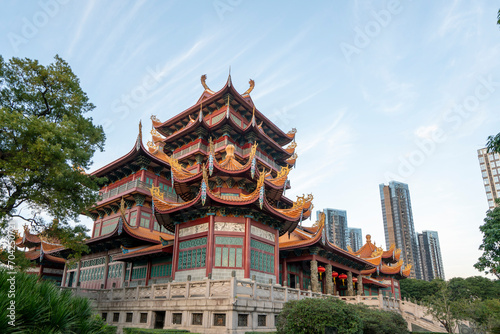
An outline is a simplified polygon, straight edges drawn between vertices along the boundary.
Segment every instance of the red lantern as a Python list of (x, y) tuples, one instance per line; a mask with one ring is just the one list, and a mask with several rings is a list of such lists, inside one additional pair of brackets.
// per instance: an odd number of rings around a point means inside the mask
[(320, 280), (321, 280), (322, 272), (323, 274), (326, 270), (324, 267), (320, 266), (317, 268), (320, 276)]
[(357, 282), (359, 280), (357, 278), (353, 278), (352, 280), (353, 282), (354, 287)]
[(338, 276), (341, 280), (342, 278), (342, 284), (344, 284), (344, 280), (347, 279), (347, 275), (345, 274), (341, 274)]
[(333, 271), (332, 273), (332, 277), (334, 281), (334, 285), (336, 283), (335, 280), (337, 276), (338, 278), (339, 274), (337, 272)]

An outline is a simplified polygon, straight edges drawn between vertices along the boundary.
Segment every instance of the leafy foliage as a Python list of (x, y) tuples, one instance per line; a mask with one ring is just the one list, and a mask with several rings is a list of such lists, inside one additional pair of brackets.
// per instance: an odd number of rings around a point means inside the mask
[(493, 281), (485, 277), (477, 276), (465, 278), (453, 278), (449, 280), (448, 288), (450, 289), (452, 300), (466, 299), (471, 301), (474, 300), (500, 299), (500, 281)]
[(417, 301), (421, 301), (428, 297), (433, 296), (439, 289), (439, 282), (443, 280), (436, 279), (431, 282), (422, 280), (412, 279), (408, 278), (400, 281), (400, 285), (401, 293), (402, 298), (407, 298), (411, 300)]
[(303, 299), (305, 300), (287, 302), (284, 307), (278, 318), (277, 329), (277, 334), (294, 333), (324, 333), (326, 327), (332, 327), (337, 329), (338, 333), (352, 333), (383, 334), (408, 333), (407, 328), (407, 324), (400, 314), (384, 311), (369, 308), (363, 305), (355, 305), (349, 304), (337, 299)]
[(487, 144), (487, 148), (488, 152), (493, 152), (500, 153), (500, 133), (499, 133), (495, 136), (489, 136), (488, 139)]
[[(101, 126), (94, 126), (92, 119), (83, 116), (94, 108), (80, 86), (79, 80), (65, 61), (57, 56), (52, 64), (43, 67), (37, 60), (13, 58), (6, 62), (0, 55), (0, 231), (4, 231), (5, 224), (13, 218), (20, 218), (28, 221), (37, 232), (44, 231), (51, 223), (46, 223), (39, 214), (43, 212), (58, 219), (58, 231), (70, 232), (69, 222), (77, 219), (80, 214), (96, 202), (100, 180), (89, 177), (82, 171), (90, 166), (92, 157), (97, 148), (102, 151), (105, 137)], [(85, 228), (64, 234), (78, 235)]]
[(489, 210), (484, 221), (486, 223), (480, 226), (480, 230), (483, 234), (483, 238), (482, 243), (479, 248), (483, 253), (474, 266), (478, 270), (493, 274), (500, 279), (500, 206), (496, 206), (493, 210)]
[(429, 307), (430, 313), (435, 317), (448, 329), (454, 328), (460, 320), (468, 320), (473, 323), (476, 328), (482, 332), (489, 331), (494, 332), (495, 328), (500, 324), (500, 312), (497, 308), (500, 301), (500, 280), (493, 281), (487, 278), (478, 276), (464, 278), (453, 278), (446, 282), (439, 280), (435, 280), (429, 282), (412, 279), (407, 279), (400, 281), (402, 296), (408, 298), (425, 303)]
[(474, 324), (476, 328), (482, 332), (495, 333), (500, 333), (500, 299), (489, 299), (484, 301), (477, 300), (470, 304), (469, 308), (467, 311), (468, 316), (467, 318)]
[[(110, 333), (108, 327), (100, 317), (95, 314), (88, 299), (74, 296), (68, 291), (61, 291), (53, 283), (46, 281), (39, 281), (37, 276), (19, 272), (14, 275), (9, 274), (5, 269), (0, 269), (0, 327), (3, 333), (26, 333), (30, 334), (47, 333)], [(8, 325), (10, 312), (8, 308), (11, 300), (15, 300), (15, 327)], [(15, 299), (10, 298), (11, 288), (11, 277), (15, 277)]]
[(360, 304), (355, 306), (362, 322), (362, 334), (383, 334), (408, 333), (407, 328), (407, 323), (399, 313), (370, 308), (365, 305)]
[(449, 289), (449, 283), (444, 281), (437, 281), (438, 290), (434, 295), (423, 298), (424, 302), (428, 309), (428, 314), (432, 315), (436, 319), (444, 326), (448, 333), (453, 333), (457, 327), (459, 320), (464, 318), (464, 312), (466, 308), (466, 301), (463, 299), (453, 300), (451, 289)]
[[(95, 126), (90, 118), (86, 118), (82, 115), (94, 108), (80, 87), (79, 80), (65, 61), (56, 55), (54, 63), (47, 66), (40, 65), (37, 60), (13, 58), (7, 63), (0, 56), (0, 195), (0, 217), (4, 222), (14, 217), (18, 217), (34, 223), (41, 223), (40, 219), (36, 213), (42, 210), (64, 222), (75, 218), (96, 201), (98, 187), (97, 182), (82, 172), (82, 168), (89, 168), (95, 149), (103, 149), (105, 137), (101, 126)], [(32, 216), (22, 216), (18, 209), (21, 205), (26, 205), (33, 209)]]

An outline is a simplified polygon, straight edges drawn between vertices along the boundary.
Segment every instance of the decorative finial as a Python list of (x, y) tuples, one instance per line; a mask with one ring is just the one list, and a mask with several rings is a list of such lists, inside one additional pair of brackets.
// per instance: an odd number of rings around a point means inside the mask
[(206, 78), (207, 78), (206, 74), (205, 74), (201, 76), (201, 81), (202, 85), (206, 91), (210, 92), (211, 93), (215, 93), (207, 86), (206, 82)]
[(372, 235), (368, 234), (366, 236), (366, 243), (371, 243), (371, 236)]
[(248, 90), (246, 91), (245, 92), (243, 95), (249, 95), (250, 93), (254, 88), (255, 84), (254, 80), (250, 79), (249, 82), (250, 86)]
[(139, 131), (138, 136), (136, 142), (136, 150), (138, 151), (140, 147), (140, 146), (142, 143), (142, 122), (140, 119), (139, 126)]
[(230, 87), (232, 83), (231, 80), (231, 66), (229, 66), (229, 73), (227, 83), (228, 87)]

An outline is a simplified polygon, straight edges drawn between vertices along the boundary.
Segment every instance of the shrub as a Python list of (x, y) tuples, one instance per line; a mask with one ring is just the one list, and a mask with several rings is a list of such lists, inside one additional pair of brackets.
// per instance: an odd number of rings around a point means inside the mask
[(355, 305), (346, 303), (337, 299), (303, 299), (305, 300), (287, 302), (284, 307), (278, 318), (277, 329), (277, 334), (308, 333), (324, 333), (326, 327), (332, 327), (336, 329), (338, 333), (347, 334), (357, 334), (361, 333), (366, 334), (408, 334), (407, 323), (400, 314), (393, 312), (372, 309), (362, 304)]
[[(0, 327), (3, 333), (27, 333), (31, 334), (42, 333), (76, 333), (80, 334), (93, 333), (107, 334), (112, 332), (100, 317), (95, 314), (88, 299), (73, 296), (70, 291), (62, 291), (50, 281), (38, 281), (38, 276), (18, 272), (14, 275), (8, 274), (5, 269), (0, 269)], [(11, 300), (15, 300), (15, 327), (8, 324), (11, 319), (7, 317), (9, 315), (7, 305)], [(15, 297), (11, 299), (8, 295), (12, 293), (9, 279), (15, 277)]]
[(354, 306), (360, 316), (362, 323), (363, 334), (400, 334), (409, 333), (407, 323), (399, 313), (370, 308), (362, 304), (354, 305)]
[(357, 312), (354, 311), (352, 306), (342, 301), (335, 299), (306, 299), (298, 301), (292, 301), (285, 303), (284, 307), (278, 318), (277, 329), (277, 334), (316, 333), (324, 333), (326, 327), (333, 327), (337, 329), (338, 333), (349, 334), (357, 334), (361, 332), (361, 320)]

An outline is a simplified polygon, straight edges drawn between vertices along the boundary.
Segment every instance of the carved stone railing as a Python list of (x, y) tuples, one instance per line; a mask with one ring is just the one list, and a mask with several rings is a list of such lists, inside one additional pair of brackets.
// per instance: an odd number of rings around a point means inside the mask
[(218, 298), (237, 299), (245, 299), (280, 302), (286, 302), (290, 300), (299, 300), (307, 298), (339, 298), (336, 296), (329, 295), (285, 287), (279, 285), (265, 284), (248, 280), (241, 280), (234, 278), (224, 280), (211, 280), (180, 282), (174, 282), (144, 286), (131, 287), (108, 289), (87, 289), (78, 287), (74, 288), (62, 287), (61, 289), (72, 291), (75, 295), (84, 296), (97, 302), (116, 301), (145, 300), (166, 300)]
[(374, 307), (387, 310), (395, 310), (400, 311), (400, 301), (392, 297), (382, 296), (383, 295), (365, 296), (358, 295), (354, 296), (340, 296), (340, 299), (345, 301), (348, 303), (354, 303), (352, 304), (362, 303), (370, 307)]

